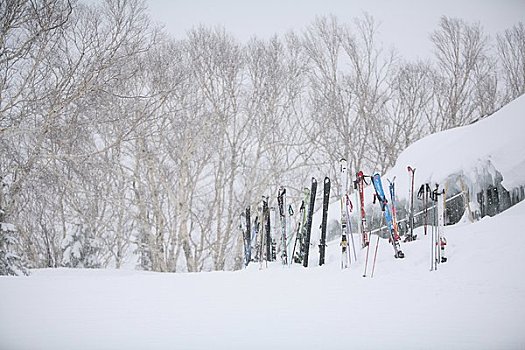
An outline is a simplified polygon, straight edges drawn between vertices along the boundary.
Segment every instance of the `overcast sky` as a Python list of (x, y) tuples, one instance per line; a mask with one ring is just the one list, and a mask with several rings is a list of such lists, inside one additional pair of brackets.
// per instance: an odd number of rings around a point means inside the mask
[(221, 25), (242, 42), (254, 36), (261, 38), (268, 38), (275, 34), (281, 34), (292, 29), (300, 30), (309, 24), (317, 16), (335, 14), (341, 22), (351, 22), (353, 18), (361, 16), (366, 10), (380, 25), (381, 40), (388, 46), (393, 44), (405, 58), (426, 57), (431, 49), (428, 37), (430, 32), (436, 28), (441, 15), (461, 18), (471, 22), (480, 22), (488, 34), (494, 34), (510, 27), (520, 21), (525, 22), (525, 0), (256, 0), (147, 0), (151, 16), (155, 22), (164, 24), (166, 29), (176, 37), (181, 38), (193, 27), (200, 24), (212, 26)]

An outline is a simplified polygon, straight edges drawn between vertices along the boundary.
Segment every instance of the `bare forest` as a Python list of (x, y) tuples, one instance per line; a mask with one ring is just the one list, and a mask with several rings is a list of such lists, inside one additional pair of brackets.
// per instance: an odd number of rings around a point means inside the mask
[(481, 24), (443, 16), (435, 30), (427, 35), (434, 48), (427, 61), (410, 62), (379, 40), (378, 23), (368, 14), (344, 24), (335, 17), (319, 17), (303, 30), (265, 40), (254, 38), (244, 44), (228, 33), (227, 28), (193, 27), (185, 37), (173, 37), (151, 23), (142, 0), (106, 0), (89, 5), (71, 0), (1, 0), (0, 6), (0, 274), (20, 274), (27, 268), (57, 267), (116, 268), (132, 264), (143, 270), (173, 272), (239, 269), (243, 237), (239, 229), (240, 215), (247, 206), (256, 206), (265, 194), (274, 202), (279, 186), (285, 185), (290, 196), (299, 196), (312, 177), (332, 177), (333, 196), (338, 195), (338, 160), (346, 157), (350, 173), (360, 170), (384, 172), (393, 165), (399, 153), (416, 140), (435, 132), (471, 123), (490, 114), (525, 92), (525, 26), (521, 22), (494, 37), (486, 35)]

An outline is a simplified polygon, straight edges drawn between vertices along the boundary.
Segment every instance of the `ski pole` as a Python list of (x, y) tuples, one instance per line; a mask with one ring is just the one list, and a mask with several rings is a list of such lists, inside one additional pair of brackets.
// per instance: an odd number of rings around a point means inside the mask
[(430, 245), (431, 250), (430, 261), (430, 271), (433, 271), (434, 261), (433, 263), (434, 256), (433, 258), (434, 250), (434, 246), (433, 248), (434, 242), (434, 232), (432, 228), (432, 235)]
[(378, 234), (377, 236), (376, 245), (375, 250), (373, 263), (371, 275), (370, 277), (373, 278), (374, 273), (375, 269), (377, 254), (378, 250), (379, 240), (380, 238)]

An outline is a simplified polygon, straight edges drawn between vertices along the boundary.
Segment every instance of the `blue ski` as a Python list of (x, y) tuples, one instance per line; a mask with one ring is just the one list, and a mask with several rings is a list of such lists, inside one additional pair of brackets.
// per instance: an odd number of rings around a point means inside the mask
[(404, 253), (401, 251), (399, 242), (400, 238), (395, 229), (394, 223), (390, 209), (383, 188), (380, 175), (379, 173), (375, 173), (372, 177), (372, 181), (374, 188), (376, 192), (377, 199), (379, 200), (381, 206), (381, 210), (383, 211), (390, 236), (390, 240), (393, 246), (395, 253), (395, 258), (404, 258)]

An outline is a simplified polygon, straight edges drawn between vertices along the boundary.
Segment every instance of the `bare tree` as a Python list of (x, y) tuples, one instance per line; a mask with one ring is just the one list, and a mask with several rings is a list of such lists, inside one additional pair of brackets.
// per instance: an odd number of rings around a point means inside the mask
[(242, 49), (236, 41), (221, 28), (210, 30), (201, 27), (195, 29), (189, 33), (188, 48), (193, 65), (191, 78), (195, 80), (198, 84), (206, 111), (207, 122), (213, 126), (208, 129), (206, 148), (213, 154), (206, 170), (212, 181), (212, 191), (206, 200), (209, 209), (209, 214), (214, 214), (207, 222), (206, 232), (202, 232), (212, 247), (212, 258), (214, 269), (224, 270), (227, 258), (227, 253), (238, 240), (234, 239), (236, 219), (238, 211), (236, 200), (235, 186), (240, 168), (240, 151), (248, 137), (245, 121), (239, 110), (239, 99), (241, 91), (243, 75)]
[(447, 17), (441, 17), (439, 28), (432, 33), (430, 40), (434, 43), (437, 66), (435, 72), (435, 116), (429, 120), (430, 132), (442, 130), (466, 124), (480, 117), (475, 113), (477, 108), (473, 96), (480, 77), (476, 72), (486, 60), (488, 39), (479, 24), (470, 25), (461, 20)]
[(497, 36), (497, 45), (500, 62), (502, 67), (506, 90), (505, 95), (505, 102), (508, 102), (523, 94), (525, 91), (525, 27), (522, 21), (506, 31), (502, 34)]
[(383, 124), (379, 122), (381, 112), (389, 98), (387, 82), (396, 57), (391, 53), (385, 54), (375, 40), (377, 28), (371, 16), (366, 16), (362, 19), (356, 20), (355, 30), (339, 24), (335, 17), (317, 19), (305, 34), (304, 45), (311, 61), (310, 80), (310, 99), (314, 130), (307, 131), (312, 135), (320, 136), (313, 139), (323, 150), (325, 160), (331, 167), (331, 174), (337, 173), (336, 167), (340, 158), (344, 157), (348, 159), (350, 169), (357, 170), (367, 167), (373, 169), (384, 163), (379, 157), (387, 146), (384, 142)]
[[(101, 145), (101, 138), (96, 127), (99, 123), (108, 124), (108, 120), (94, 108), (93, 101), (105, 94), (115, 95), (116, 81), (133, 77), (134, 71), (124, 69), (132, 58), (147, 49), (150, 39), (143, 1), (107, 1), (99, 6), (87, 6), (58, 1), (35, 1), (9, 2), (1, 7), (3, 23), (1, 38), (1, 62), (0, 143), (3, 167), (0, 175), (6, 184), (0, 205), (7, 220), (15, 221), (19, 229), (21, 246), (30, 253), (33, 246), (36, 250), (32, 256), (48, 258), (35, 261), (36, 266), (56, 264), (55, 247), (61, 245), (51, 241), (62, 239), (71, 225), (85, 219), (100, 228), (104, 201), (92, 202), (90, 210), (81, 210), (72, 222), (68, 216), (71, 211), (75, 186), (87, 184), (88, 172), (71, 178), (72, 170), (99, 163), (87, 159), (100, 153), (100, 148), (114, 146), (129, 130), (137, 125), (133, 120), (113, 138), (110, 145)], [(40, 193), (54, 193), (38, 188), (46, 185), (55, 186), (63, 199), (55, 207), (63, 224), (58, 228), (50, 230), (50, 224), (43, 221), (30, 224), (36, 231), (23, 226), (33, 220), (22, 199), (41, 200)], [(92, 224), (89, 230), (97, 241), (103, 236), (103, 229), (93, 230)], [(62, 235), (48, 235), (61, 229)], [(36, 245), (31, 242), (42, 240), (46, 243)], [(94, 190), (93, 195), (101, 195)]]
[[(428, 133), (428, 131), (425, 127), (425, 119), (433, 97), (431, 68), (428, 63), (420, 62), (415, 63), (406, 63), (400, 66), (395, 75), (392, 76), (390, 87), (392, 95), (388, 103), (381, 121), (390, 126), (388, 137), (390, 141), (390, 153), (385, 166), (393, 166), (397, 156), (401, 152), (412, 143)], [(385, 149), (383, 152), (388, 153)]]

